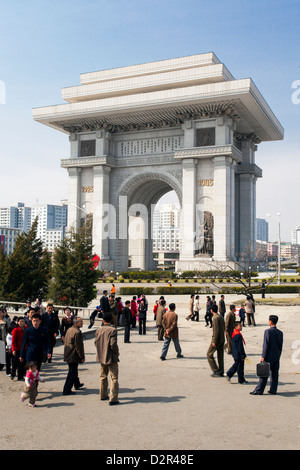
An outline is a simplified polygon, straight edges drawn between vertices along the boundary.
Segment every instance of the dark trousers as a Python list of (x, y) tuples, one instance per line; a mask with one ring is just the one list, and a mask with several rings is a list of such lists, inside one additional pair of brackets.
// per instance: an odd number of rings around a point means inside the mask
[(132, 328), (136, 328), (136, 316), (132, 316), (132, 318), (131, 322)]
[(16, 351), (16, 355), (13, 355), (12, 358), (12, 369), (11, 376), (14, 377), (15, 377), (17, 373), (18, 380), (22, 380), (24, 378), (25, 374), (25, 368), (24, 363), (20, 362), (19, 358), (20, 356), (20, 351)]
[(146, 318), (139, 318), (139, 333), (140, 335), (143, 334), (145, 335), (146, 333)]
[(51, 361), (52, 363), (53, 350), (56, 343), (56, 336), (55, 338), (53, 333), (51, 334), (49, 334), (50, 338), (50, 340), (51, 358), (46, 360), (50, 363)]
[[(207, 352), (207, 358), (210, 366), (213, 372), (217, 372), (221, 375), (225, 374), (224, 373), (224, 344), (218, 345), (217, 347), (210, 344), (210, 345)], [(217, 351), (217, 358), (218, 364), (217, 364), (213, 354)]]
[(244, 371), (244, 360), (235, 360), (234, 364), (232, 366), (227, 372), (227, 376), (231, 378), (237, 371), (238, 377), (238, 382), (241, 383), (245, 382)]
[(80, 384), (79, 378), (78, 375), (78, 363), (68, 363), (68, 368), (69, 368), (63, 391), (63, 393), (68, 393), (71, 391), (72, 387), (78, 388)]
[(212, 314), (209, 312), (206, 313), (204, 318), (205, 318), (206, 324), (207, 326), (210, 322), (210, 326), (212, 326)]
[(125, 325), (124, 328), (124, 342), (126, 343), (130, 341), (130, 325)]
[(191, 319), (194, 321), (198, 321), (199, 323), (199, 313), (198, 311), (194, 311), (193, 317)]
[[(279, 371), (279, 361), (274, 361), (276, 362), (270, 362), (270, 392), (274, 394), (277, 392), (278, 383)], [(268, 379), (268, 377), (260, 377), (259, 382), (255, 389), (256, 392), (263, 393), (267, 383)]]
[(6, 350), (6, 374), (9, 375), (11, 374), (12, 359), (13, 355), (12, 357), (12, 351), (10, 350)]

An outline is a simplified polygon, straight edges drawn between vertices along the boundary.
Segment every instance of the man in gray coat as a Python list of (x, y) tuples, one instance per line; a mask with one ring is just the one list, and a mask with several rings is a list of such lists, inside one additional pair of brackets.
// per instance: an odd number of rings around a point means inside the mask
[(73, 384), (75, 388), (78, 391), (84, 384), (80, 382), (78, 375), (78, 363), (84, 363), (85, 357), (82, 333), (80, 329), (83, 324), (83, 320), (79, 317), (75, 317), (73, 320), (73, 324), (67, 331), (64, 340), (64, 361), (68, 363), (69, 371), (65, 383), (63, 391), (63, 395), (70, 395), (76, 393), (72, 390)]
[[(112, 316), (109, 312), (103, 315), (103, 326), (97, 329), (94, 342), (96, 349), (96, 359), (100, 364), (100, 400), (109, 400), (109, 405), (115, 405), (119, 404), (118, 397), (119, 386), (118, 379), (119, 348), (117, 342), (117, 329), (111, 326)], [(110, 395), (108, 398), (108, 375), (110, 372), (111, 380)]]

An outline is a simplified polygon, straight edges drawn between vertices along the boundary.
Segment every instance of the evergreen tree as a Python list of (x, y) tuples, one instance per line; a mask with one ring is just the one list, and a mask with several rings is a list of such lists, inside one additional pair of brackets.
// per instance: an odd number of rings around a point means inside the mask
[(93, 268), (92, 256), (93, 256), (91, 240), (91, 225), (89, 220), (77, 233), (73, 229), (69, 232), (61, 245), (55, 249), (53, 258), (52, 277), (49, 293), (54, 302), (73, 306), (86, 307), (94, 297), (94, 284), (97, 280), (99, 274)]
[(27, 298), (34, 299), (38, 297), (43, 299), (47, 295), (50, 272), (51, 258), (47, 251), (43, 249), (41, 240), (37, 239), (37, 225), (38, 221), (37, 217), (28, 233), (24, 232), (17, 237), (14, 250), (10, 255), (6, 256), (4, 262), (2, 259), (1, 284), (1, 297), (5, 300), (20, 302), (24, 302)]

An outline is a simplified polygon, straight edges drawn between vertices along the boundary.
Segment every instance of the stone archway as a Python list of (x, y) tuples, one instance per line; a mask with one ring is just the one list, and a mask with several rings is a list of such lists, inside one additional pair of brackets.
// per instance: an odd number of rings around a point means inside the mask
[(116, 271), (123, 271), (128, 269), (128, 259), (131, 258), (131, 267), (150, 270), (155, 268), (152, 250), (152, 235), (153, 213), (155, 205), (163, 195), (172, 190), (177, 194), (178, 199), (181, 205), (182, 197), (180, 183), (174, 175), (148, 171), (142, 174), (134, 174), (130, 177), (126, 179), (119, 189), (118, 194), (118, 198), (119, 210), (117, 211), (116, 222), (119, 231), (115, 240), (110, 240), (110, 253), (115, 253), (114, 265)]

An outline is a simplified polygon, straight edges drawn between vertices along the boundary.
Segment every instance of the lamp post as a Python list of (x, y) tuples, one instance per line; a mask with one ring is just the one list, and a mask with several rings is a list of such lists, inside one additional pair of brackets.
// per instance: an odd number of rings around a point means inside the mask
[[(280, 214), (278, 211), (277, 215), (278, 219), (278, 277), (277, 284), (280, 285), (280, 281), (281, 263), (281, 243), (280, 224)], [(265, 215), (271, 218), (272, 218), (272, 216), (271, 214), (267, 214)]]

